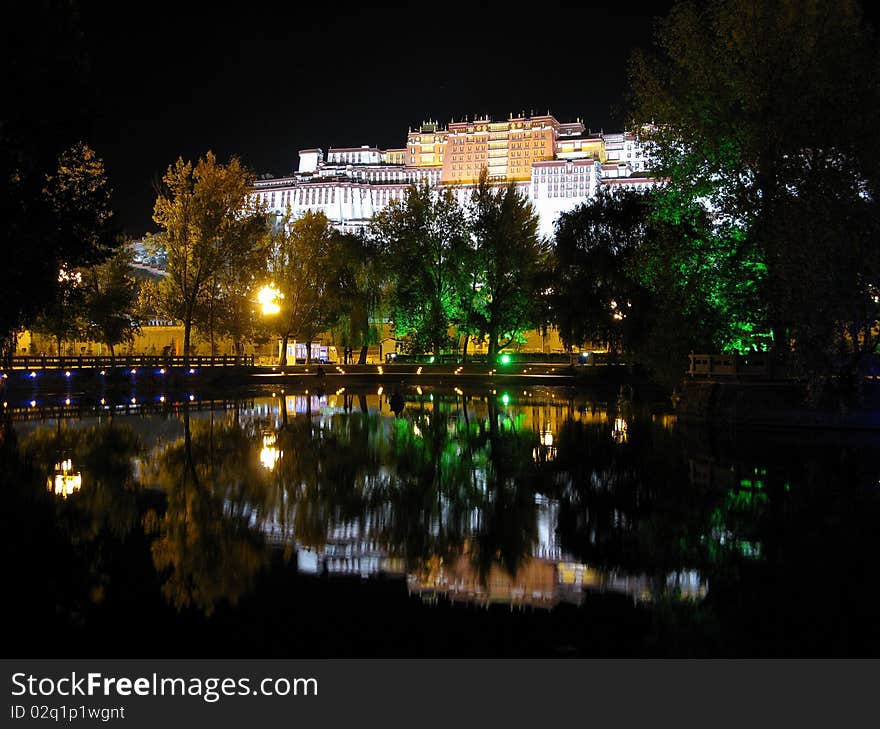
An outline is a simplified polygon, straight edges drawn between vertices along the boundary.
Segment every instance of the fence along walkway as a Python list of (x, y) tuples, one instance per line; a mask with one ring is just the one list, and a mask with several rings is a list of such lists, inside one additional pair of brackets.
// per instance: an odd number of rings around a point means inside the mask
[[(16, 356), (12, 358), (12, 370), (47, 370), (98, 369), (153, 367), (175, 368), (184, 366), (184, 357), (179, 355), (124, 355), (115, 357), (105, 356)], [(188, 366), (193, 368), (216, 367), (255, 367), (254, 355), (228, 355), (206, 356), (194, 355), (189, 357)]]

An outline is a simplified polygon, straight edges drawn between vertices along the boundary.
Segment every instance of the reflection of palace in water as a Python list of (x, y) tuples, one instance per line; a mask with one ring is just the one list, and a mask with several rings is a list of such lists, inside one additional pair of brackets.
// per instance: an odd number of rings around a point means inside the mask
[[(322, 545), (303, 545), (289, 525), (295, 520), (291, 515), (262, 522), (263, 533), (271, 543), (296, 546), (297, 568), (301, 573), (330, 576), (385, 577), (405, 579), (410, 592), (429, 602), (441, 599), (481, 604), (501, 603), (513, 606), (550, 608), (561, 602), (580, 604), (588, 593), (608, 592), (628, 595), (635, 601), (648, 601), (662, 594), (676, 594), (684, 598), (701, 599), (707, 592), (706, 582), (696, 571), (688, 570), (659, 576), (635, 575), (585, 564), (564, 553), (557, 542), (559, 503), (538, 494), (535, 498), (536, 539), (529, 553), (520, 560), (514, 575), (497, 563), (480, 570), (470, 548), (481, 527), (479, 510), (475, 508), (468, 519), (470, 536), (466, 537), (459, 554), (444, 559), (434, 555), (419, 567), (407, 569), (406, 559), (390, 554), (377, 537), (385, 525), (383, 511), (365, 513), (358, 521), (331, 524)], [(626, 421), (603, 407), (578, 405), (551, 394), (528, 390), (509, 393), (494, 390), (487, 396), (455, 400), (453, 407), (467, 408), (473, 421), (487, 418), (491, 397), (498, 408), (502, 427), (531, 431), (537, 438), (531, 457), (537, 462), (553, 461), (559, 430), (565, 421), (575, 420), (590, 425), (609, 424), (611, 439), (618, 444), (626, 441)], [(310, 415), (318, 428), (333, 430), (333, 416), (359, 409), (365, 412), (388, 413), (390, 394), (380, 389), (375, 393), (352, 395), (343, 389), (325, 395), (277, 393), (276, 399), (256, 399), (253, 414), (277, 427), (285, 416)], [(428, 422), (438, 409), (451, 404), (420, 388), (408, 396), (407, 407), (414, 436), (423, 437), (418, 422)], [(261, 460), (266, 468), (273, 469), (280, 458), (272, 436), (263, 435)], [(447, 515), (442, 513), (428, 528), (436, 538)], [(516, 397), (516, 407), (507, 411), (506, 405)], [(386, 427), (395, 421), (389, 417)], [(477, 479), (485, 483), (484, 474)]]
[(297, 570), (303, 574), (368, 578), (383, 577), (405, 579), (409, 592), (431, 603), (443, 598), (453, 602), (466, 602), (487, 606), (496, 602), (520, 607), (551, 608), (563, 601), (579, 605), (589, 593), (612, 593), (628, 595), (635, 601), (649, 601), (661, 595), (675, 594), (684, 599), (702, 599), (707, 591), (707, 582), (694, 570), (679, 571), (661, 576), (633, 575), (576, 562), (556, 545), (556, 531), (558, 504), (553, 500), (537, 497), (537, 541), (530, 555), (522, 560), (514, 575), (495, 563), (482, 575), (471, 559), (467, 543), (459, 556), (447, 560), (434, 556), (419, 569), (407, 571), (405, 558), (391, 556), (371, 537), (369, 516), (362, 524), (352, 523), (331, 526), (326, 543), (318, 547), (301, 545), (292, 532), (275, 521), (264, 524), (264, 534), (271, 543), (296, 546)]

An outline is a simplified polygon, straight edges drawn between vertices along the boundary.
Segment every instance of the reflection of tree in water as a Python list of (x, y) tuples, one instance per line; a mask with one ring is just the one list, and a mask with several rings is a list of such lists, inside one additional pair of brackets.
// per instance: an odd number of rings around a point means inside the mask
[(610, 418), (604, 423), (589, 423), (570, 418), (562, 426), (557, 440), (558, 452), (553, 466), (556, 495), (560, 498), (560, 543), (563, 549), (585, 562), (631, 573), (647, 573), (655, 576), (657, 591), (664, 590), (666, 576), (676, 570), (701, 568), (707, 561), (705, 538), (717, 500), (712, 493), (692, 484), (680, 444), (669, 431), (652, 424), (650, 417), (629, 417), (625, 441), (619, 438), (620, 426)]
[(210, 421), (191, 421), (187, 407), (183, 411), (184, 437), (157, 452), (144, 476), (144, 483), (164, 490), (167, 500), (164, 513), (149, 512), (144, 520), (146, 528), (157, 535), (152, 547), (154, 565), (164, 579), (163, 591), (167, 599), (179, 608), (193, 606), (211, 614), (218, 602), (225, 599), (233, 604), (251, 588), (256, 575), (266, 562), (267, 557), (262, 538), (251, 525), (265, 499), (266, 481), (255, 452), (256, 435), (236, 419), (214, 423), (213, 412)]
[[(123, 543), (139, 522), (138, 485), (134, 479), (133, 460), (141, 449), (140, 439), (130, 427), (113, 423), (87, 427), (63, 427), (59, 420), (55, 428), (38, 428), (20, 441), (20, 452), (35, 478), (35, 487), (53, 503), (55, 534), (71, 546), (70, 577), (75, 580), (77, 590), (69, 590), (65, 599), (72, 601), (58, 609), (71, 615), (84, 613), (87, 603), (102, 603), (110, 584), (110, 574), (115, 557), (113, 545)], [(54, 465), (63, 457), (69, 457), (82, 476), (82, 488), (67, 499), (46, 495), (46, 478), (52, 474)]]
[(105, 528), (117, 538), (124, 538), (138, 522), (138, 510), (132, 461), (141, 449), (140, 439), (130, 427), (113, 423), (104, 425), (74, 428), (58, 426), (54, 429), (40, 427), (22, 440), (21, 446), (23, 451), (41, 473), (50, 474), (62, 455), (69, 455), (78, 470), (82, 472), (82, 489), (71, 498), (56, 501), (59, 515), (74, 542), (94, 540)]
[(490, 398), (489, 403), (486, 484), (485, 494), (480, 507), (480, 528), (473, 544), (475, 549), (471, 557), (481, 579), (485, 581), (494, 563), (498, 564), (514, 576), (523, 562), (531, 557), (537, 540), (537, 518), (535, 497), (537, 474), (531, 455), (538, 436), (531, 431), (517, 428), (515, 421), (499, 410), (495, 401)]
[(307, 416), (285, 417), (274, 442), (283, 455), (272, 469), (273, 490), (266, 511), (276, 513), (282, 532), (306, 547), (321, 548), (341, 533), (375, 544), (390, 556), (404, 558), (411, 569), (421, 569), (432, 559), (452, 560), (466, 552), (485, 574), (496, 563), (513, 572), (530, 552), (535, 540), (535, 499), (530, 480), (532, 452), (536, 434), (521, 429), (492, 406), (489, 415), (474, 417), (459, 403), (438, 401), (428, 408), (411, 403), (398, 418), (388, 418), (374, 412), (345, 411), (319, 420)]

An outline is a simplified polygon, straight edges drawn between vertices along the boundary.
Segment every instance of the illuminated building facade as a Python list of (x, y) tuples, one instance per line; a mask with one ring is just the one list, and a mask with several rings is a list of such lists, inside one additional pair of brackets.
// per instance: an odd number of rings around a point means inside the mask
[(253, 193), (279, 215), (289, 207), (295, 216), (309, 210), (323, 212), (334, 226), (347, 231), (366, 226), (375, 214), (394, 200), (403, 200), (408, 187), (414, 184), (451, 189), (461, 204), (466, 202), (484, 167), (494, 184), (513, 184), (532, 201), (540, 220), (540, 232), (548, 237), (559, 214), (591, 198), (602, 184), (641, 190), (658, 184), (649, 174), (650, 164), (644, 145), (632, 133), (589, 133), (581, 120), (561, 124), (553, 115), (530, 116), (520, 115), (500, 122), (483, 117), (441, 125), (430, 120), (407, 132), (406, 148), (383, 150), (370, 146), (300, 150), (298, 171), (286, 177), (259, 179)]

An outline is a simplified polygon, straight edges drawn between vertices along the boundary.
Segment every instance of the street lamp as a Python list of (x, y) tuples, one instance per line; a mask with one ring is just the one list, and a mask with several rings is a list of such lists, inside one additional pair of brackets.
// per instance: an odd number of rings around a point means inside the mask
[(263, 315), (270, 315), (279, 314), (281, 307), (279, 301), (284, 298), (284, 294), (277, 289), (274, 284), (267, 284), (260, 289), (257, 293), (257, 300), (261, 307)]

